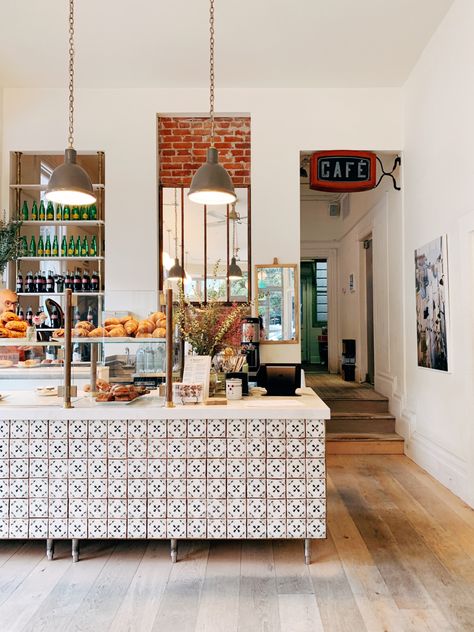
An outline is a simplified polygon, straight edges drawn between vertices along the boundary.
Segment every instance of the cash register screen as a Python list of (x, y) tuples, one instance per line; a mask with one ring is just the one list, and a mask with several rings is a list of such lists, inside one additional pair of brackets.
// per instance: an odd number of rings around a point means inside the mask
[(301, 364), (265, 364), (260, 385), (266, 388), (268, 396), (295, 396), (295, 390), (301, 386)]

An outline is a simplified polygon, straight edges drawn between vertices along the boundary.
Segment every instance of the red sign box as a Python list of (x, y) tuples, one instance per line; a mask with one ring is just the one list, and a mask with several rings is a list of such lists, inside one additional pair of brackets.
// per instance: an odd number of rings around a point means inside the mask
[(310, 189), (332, 192), (355, 192), (368, 190), (374, 188), (376, 184), (376, 154), (368, 151), (333, 150), (314, 152), (311, 157), (310, 164)]

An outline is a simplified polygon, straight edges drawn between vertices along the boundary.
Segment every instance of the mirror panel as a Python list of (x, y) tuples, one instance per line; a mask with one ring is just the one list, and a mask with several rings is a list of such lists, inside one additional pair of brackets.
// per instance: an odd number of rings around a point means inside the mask
[(258, 315), (262, 317), (264, 329), (262, 343), (297, 343), (299, 339), (299, 295), (296, 264), (273, 264), (269, 265), (256, 265), (256, 283), (258, 299)]
[[(250, 226), (250, 187), (236, 188), (237, 200), (236, 205), (204, 206), (193, 203), (187, 198), (188, 188), (182, 187), (160, 187), (159, 225), (160, 229), (160, 290), (171, 286), (177, 293), (180, 282), (167, 280), (167, 274), (177, 256), (185, 270), (184, 291), (189, 301), (196, 302), (206, 301), (214, 292), (221, 302), (250, 301), (251, 291), (249, 244)], [(242, 271), (242, 279), (228, 279), (227, 272), (232, 256), (236, 256), (236, 262)], [(175, 211), (175, 192), (177, 201)]]

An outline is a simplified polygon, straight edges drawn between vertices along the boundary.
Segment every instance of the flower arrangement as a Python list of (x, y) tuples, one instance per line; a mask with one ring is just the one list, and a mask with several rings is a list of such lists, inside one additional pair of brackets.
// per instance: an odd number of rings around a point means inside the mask
[(180, 289), (179, 305), (176, 311), (176, 321), (181, 335), (198, 355), (208, 355), (213, 356), (218, 352), (228, 347), (238, 347), (241, 337), (240, 326), (242, 317), (249, 312), (249, 303), (234, 303), (230, 306), (218, 301), (218, 292), (209, 292), (209, 299), (206, 303), (202, 302), (197, 305), (193, 305), (187, 300), (182, 287)]
[(13, 220), (7, 220), (4, 212), (3, 217), (0, 217), (0, 277), (2, 277), (8, 263), (8, 262), (16, 260), (20, 254), (21, 242), (19, 231), (21, 224), (21, 222)]

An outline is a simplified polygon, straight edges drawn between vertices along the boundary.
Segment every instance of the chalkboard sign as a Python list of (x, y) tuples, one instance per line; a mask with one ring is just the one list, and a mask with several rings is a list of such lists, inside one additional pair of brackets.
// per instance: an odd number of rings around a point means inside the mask
[(310, 189), (334, 192), (354, 192), (368, 190), (374, 188), (376, 183), (376, 156), (373, 152), (340, 150), (341, 151), (320, 151), (312, 154), (310, 164)]

